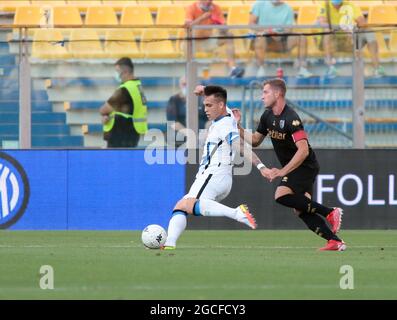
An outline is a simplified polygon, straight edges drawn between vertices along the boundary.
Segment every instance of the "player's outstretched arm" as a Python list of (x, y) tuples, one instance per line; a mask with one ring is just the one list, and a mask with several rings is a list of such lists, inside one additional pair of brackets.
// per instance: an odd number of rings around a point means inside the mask
[(204, 92), (205, 86), (201, 85), (197, 85), (194, 91), (194, 94), (197, 96), (203, 96), (204, 94)]
[(244, 157), (245, 160), (248, 161), (254, 165), (259, 170), (263, 177), (264, 177), (270, 181), (270, 178), (271, 170), (264, 165), (260, 159), (252, 150), (251, 146), (246, 143), (245, 143), (243, 139), (235, 139), (232, 143), (232, 148), (233, 148), (235, 152), (237, 152)]
[(296, 142), (297, 150), (295, 154), (291, 160), (281, 169), (277, 169), (275, 168), (271, 170), (270, 178), (273, 180), (278, 177), (282, 177), (285, 176), (297, 168), (302, 164), (309, 154), (309, 148), (307, 140), (301, 140)]
[(232, 109), (233, 115), (235, 119), (237, 122), (240, 138), (250, 145), (254, 147), (258, 147), (263, 141), (265, 137), (264, 135), (263, 135), (257, 131), (252, 134), (244, 129), (241, 125), (241, 113), (239, 109)]

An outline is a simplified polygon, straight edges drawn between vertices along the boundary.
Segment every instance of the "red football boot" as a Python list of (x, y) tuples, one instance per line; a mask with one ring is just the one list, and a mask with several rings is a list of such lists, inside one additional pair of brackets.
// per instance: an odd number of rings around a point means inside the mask
[(330, 223), (332, 232), (335, 234), (340, 231), (342, 220), (343, 210), (340, 208), (334, 208), (334, 209), (331, 213), (327, 215), (326, 220)]
[(317, 250), (321, 251), (344, 251), (346, 248), (346, 244), (342, 241), (332, 240), (332, 239), (328, 241), (326, 246), (323, 247)]

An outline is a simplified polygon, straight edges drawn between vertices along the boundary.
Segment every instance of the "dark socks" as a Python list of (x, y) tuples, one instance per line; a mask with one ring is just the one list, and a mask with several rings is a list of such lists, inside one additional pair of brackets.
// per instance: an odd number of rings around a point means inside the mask
[(322, 205), (318, 203), (313, 201), (302, 194), (288, 194), (276, 199), (276, 202), (280, 203), (280, 204), (288, 207), (293, 208), (301, 212), (307, 212), (321, 215), (321, 216), (325, 217), (334, 210), (333, 208), (329, 208)]
[(330, 229), (323, 218), (320, 216), (314, 213), (302, 212), (299, 216), (308, 227), (308, 228), (321, 237), (327, 240), (334, 240), (341, 241), (341, 239), (336, 236)]
[(334, 240), (341, 241), (331, 230), (323, 218), (327, 216), (333, 209), (325, 207), (318, 203), (313, 201), (302, 194), (288, 194), (276, 199), (276, 202), (284, 206), (296, 209), (296, 210), (302, 212), (299, 216), (308, 227), (308, 228), (321, 237), (327, 240)]

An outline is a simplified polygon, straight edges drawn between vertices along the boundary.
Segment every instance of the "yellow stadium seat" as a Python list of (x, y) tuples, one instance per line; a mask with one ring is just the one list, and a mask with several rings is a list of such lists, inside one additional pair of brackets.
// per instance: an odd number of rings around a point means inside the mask
[(137, 44), (135, 40), (135, 35), (133, 31), (120, 29), (118, 30), (109, 30), (106, 34), (105, 39), (104, 50), (107, 57), (114, 58), (128, 57), (133, 58), (143, 58), (144, 54), (140, 51)]
[(159, 41), (162, 39), (169, 39), (169, 34), (166, 30), (162, 29), (145, 29), (142, 34), (141, 41), (141, 50), (145, 55), (146, 58), (160, 59), (163, 58), (177, 58), (181, 56), (179, 52), (175, 49), (171, 40), (165, 40)]
[(16, 8), (21, 7), (28, 6), (30, 5), (30, 1), (26, 0), (27, 1), (15, 1), (5, 0), (1, 0), (0, 3), (0, 12), (15, 12), (16, 10)]
[(47, 59), (66, 59), (71, 57), (71, 54), (67, 50), (63, 42), (64, 38), (60, 30), (58, 29), (43, 29), (37, 29), (34, 34), (33, 39), (32, 52), (32, 56), (36, 58)]
[(242, 6), (244, 4), (242, 0), (236, 0), (232, 1), (224, 0), (217, 0), (219, 1), (215, 1), (215, 4), (219, 5), (224, 12), (228, 12), (229, 8), (235, 6)]
[[(134, 6), (129, 6), (123, 8), (121, 16), (120, 25), (136, 25), (153, 26), (154, 22), (149, 8), (148, 7)], [(137, 34), (141, 34), (143, 30), (142, 28), (136, 28), (132, 30)]]
[(72, 54), (74, 58), (101, 58), (105, 57), (105, 55), (100, 42), (98, 35), (95, 30), (91, 29), (75, 29), (71, 31), (69, 46), (69, 52)]
[(118, 20), (115, 12), (113, 8), (101, 6), (102, 7), (88, 7), (87, 10), (85, 21), (85, 25), (96, 25), (113, 26), (118, 25)]
[(308, 36), (307, 38), (306, 36), (307, 42), (307, 54), (308, 58), (316, 57), (320, 57), (324, 56), (324, 52), (321, 50), (316, 42), (316, 37), (314, 36)]
[(291, 6), (294, 11), (298, 11), (301, 8), (307, 6), (313, 6), (315, 3), (311, 0), (286, 0), (288, 1), (284, 1)]
[(173, 4), (176, 5), (184, 7), (188, 6), (196, 2), (195, 0), (174, 0)]
[(369, 9), (368, 16), (368, 24), (389, 24), (393, 25), (397, 23), (397, 10), (394, 6), (386, 5), (381, 5), (379, 6), (374, 6)]
[(362, 11), (367, 12), (371, 7), (380, 5), (384, 4), (382, 0), (352, 0), (352, 4), (353, 3), (361, 9)]
[[(156, 21), (156, 25), (174, 25), (183, 26), (185, 22), (186, 15), (185, 14), (185, 10), (183, 7), (179, 6), (163, 6), (158, 9)], [(168, 31), (172, 36), (176, 36), (178, 31), (177, 29), (168, 29)]]
[(80, 11), (86, 11), (87, 8), (93, 6), (100, 6), (102, 5), (102, 1), (100, 0), (93, 0), (89, 1), (83, 0), (67, 0), (67, 4), (70, 5), (77, 7)]
[(242, 5), (244, 6), (234, 6), (230, 7), (228, 12), (227, 19), (227, 25), (247, 25), (249, 24), (250, 12), (250, 6), (246, 5)]
[(158, 8), (156, 23), (158, 25), (184, 25), (185, 21), (185, 11), (183, 7), (173, 6), (163, 6)]
[(31, 7), (18, 7), (16, 10), (13, 23), (14, 25), (21, 26), (26, 25), (39, 26), (44, 23), (43, 22), (44, 14), (43, 10), (39, 7), (35, 7), (29, 6)]
[(103, 5), (106, 6), (112, 7), (115, 11), (120, 12), (124, 7), (129, 6), (137, 6), (137, 2), (135, 0), (121, 1), (122, 0), (116, 1), (111, 1), (103, 0)]
[[(297, 25), (313, 25), (317, 23), (318, 9), (317, 5), (306, 5), (308, 6), (303, 6), (299, 9), (298, 14), (297, 21)], [(316, 36), (308, 36), (307, 39), (308, 57), (319, 57), (325, 55), (318, 47), (315, 40)], [(308, 33), (313, 32), (321, 32), (321, 29), (297, 29), (295, 30), (303, 33), (308, 32)]]
[[(230, 7), (228, 12), (227, 19), (227, 25), (249, 25), (250, 10), (250, 6), (246, 5), (242, 6), (234, 6)], [(250, 52), (249, 47), (249, 40), (242, 38), (237, 38), (233, 40), (235, 52), (235, 56), (238, 58), (248, 58), (252, 56), (252, 52)], [(233, 29), (229, 31), (236, 36), (249, 34), (250, 30), (248, 29)], [(223, 53), (225, 56), (225, 49)]]
[(153, 25), (153, 19), (151, 14), (149, 8), (145, 7), (139, 7), (127, 6), (129, 7), (124, 7), (121, 16), (120, 24), (123, 25)]
[(170, 6), (173, 4), (171, 0), (137, 0), (138, 5), (147, 7), (152, 11), (150, 12), (155, 12), (157, 11), (159, 7), (166, 6)]
[(53, 21), (55, 26), (67, 25), (76, 26), (80, 26), (83, 24), (81, 16), (79, 10), (75, 7), (68, 6), (64, 6), (62, 7), (54, 7), (53, 10), (53, 17), (54, 21)]
[(32, 0), (31, 3), (31, 4), (35, 6), (46, 7), (63, 6), (66, 4), (65, 1), (66, 0)]
[[(29, 28), (27, 34), (29, 37), (33, 36), (35, 31), (34, 27), (50, 27), (52, 22), (48, 17), (47, 9), (39, 7), (31, 6), (29, 7), (20, 7), (16, 8), (14, 17), (13, 24), (18, 27), (30, 26), (34, 28)], [(19, 29), (14, 29), (11, 37), (15, 37), (19, 33)]]
[(304, 6), (299, 9), (297, 19), (297, 24), (300, 25), (309, 25), (314, 24), (317, 22), (318, 12), (318, 8), (315, 4), (311, 6)]

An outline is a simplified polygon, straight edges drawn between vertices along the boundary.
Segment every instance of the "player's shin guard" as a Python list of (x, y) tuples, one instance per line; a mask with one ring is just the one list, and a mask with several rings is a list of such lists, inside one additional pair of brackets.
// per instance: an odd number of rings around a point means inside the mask
[(276, 202), (284, 206), (295, 209), (301, 212), (316, 213), (324, 217), (333, 211), (333, 208), (329, 208), (322, 205), (318, 203), (313, 201), (304, 195), (302, 194), (288, 194), (283, 196), (276, 199)]
[(221, 216), (227, 217), (232, 219), (236, 219), (236, 214), (237, 212), (235, 208), (231, 208), (221, 204), (215, 201), (207, 199), (201, 199), (196, 202), (195, 206), (195, 210), (194, 214), (197, 215), (207, 216), (212, 217), (223, 217)]
[(334, 240), (341, 241), (331, 230), (326, 223), (324, 219), (320, 216), (314, 213), (302, 212), (299, 216), (308, 227), (311, 230), (318, 235), (327, 240)]
[(170, 220), (167, 233), (167, 239), (164, 245), (165, 246), (175, 247), (178, 239), (182, 233), (186, 228), (187, 222), (187, 215), (184, 211), (175, 210), (173, 213), (172, 217)]

